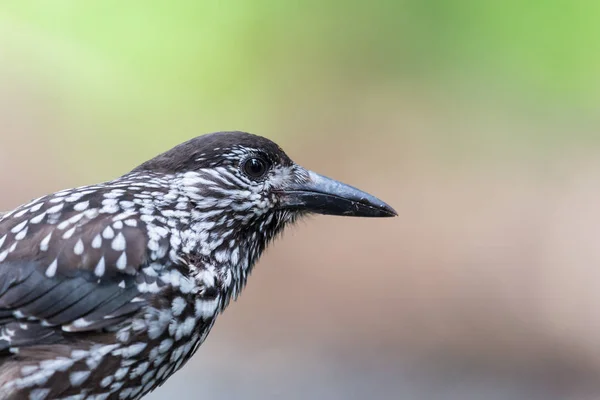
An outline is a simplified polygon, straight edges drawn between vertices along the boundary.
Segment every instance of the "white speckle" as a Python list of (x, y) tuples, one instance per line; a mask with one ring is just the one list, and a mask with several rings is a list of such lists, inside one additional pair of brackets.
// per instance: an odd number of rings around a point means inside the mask
[(183, 346), (179, 346), (171, 353), (171, 357), (170, 358), (171, 362), (175, 362), (181, 358), (183, 354)]
[(36, 365), (28, 365), (21, 368), (21, 374), (24, 375), (28, 375), (38, 370), (38, 366)]
[(160, 353), (164, 353), (168, 351), (172, 346), (173, 344), (173, 340), (169, 338), (162, 340), (159, 346), (159, 351)]
[(127, 328), (123, 328), (117, 332), (116, 336), (119, 341), (124, 343), (128, 341), (130, 337), (130, 330)]
[(92, 241), (91, 246), (95, 249), (99, 249), (102, 245), (102, 238), (100, 234), (97, 234)]
[(139, 332), (147, 330), (147, 325), (144, 319), (138, 318), (137, 318), (132, 321), (131, 326), (134, 331)]
[(131, 201), (127, 200), (123, 200), (119, 202), (119, 205), (122, 209), (127, 210), (131, 209), (135, 207), (135, 203)]
[(164, 375), (169, 365), (168, 364), (164, 364), (159, 370), (156, 377), (158, 378), (156, 379), (161, 379)]
[(128, 372), (130, 368), (128, 367), (124, 367), (126, 368), (120, 368), (116, 371), (114, 375), (116, 380), (121, 380), (125, 377)]
[(105, 201), (103, 201), (103, 205), (101, 211), (102, 213), (109, 214), (114, 214), (118, 212), (119, 212), (119, 208), (116, 202), (110, 203), (105, 204)]
[(93, 323), (93, 321), (89, 321), (84, 318), (79, 318), (74, 321), (68, 325), (66, 325), (62, 326), (62, 330), (66, 332), (72, 332), (82, 329), (80, 328), (85, 328)]
[(139, 211), (141, 214), (146, 215), (150, 215), (150, 216), (154, 214), (154, 209), (148, 206), (143, 206)]
[(142, 384), (146, 384), (154, 375), (156, 371), (156, 370), (153, 369), (145, 373), (142, 377)]
[(87, 397), (86, 395), (79, 393), (81, 394), (73, 395), (69, 395), (71, 396), (61, 398), (61, 400), (83, 400), (85, 399), (90, 400), (90, 397)]
[(50, 208), (46, 211), (48, 214), (52, 214), (57, 213), (61, 211), (64, 205), (62, 202), (61, 204), (59, 204)]
[(154, 361), (158, 355), (158, 349), (155, 345), (150, 351), (148, 356), (149, 360)]
[(76, 202), (84, 196), (80, 193), (79, 193), (76, 192), (65, 198), (65, 202), (66, 201), (71, 203)]
[(76, 211), (80, 211), (79, 212), (86, 210), (89, 206), (89, 201), (84, 201), (79, 203), (78, 203), (72, 208)]
[(181, 292), (185, 294), (190, 293), (195, 289), (196, 289), (196, 285), (194, 281), (191, 279), (186, 278), (188, 277), (183, 277), (180, 282), (180, 288)]
[(93, 395), (89, 395), (85, 398), (88, 400), (107, 400), (108, 398), (111, 394), (110, 392), (105, 392), (107, 393), (101, 393)]
[(156, 251), (159, 249), (159, 243), (157, 240), (151, 239), (148, 242), (148, 246), (147, 244), (148, 249), (155, 252)]
[(177, 327), (176, 335), (175, 336), (176, 340), (179, 340), (185, 336), (189, 336), (193, 330), (196, 324), (196, 319), (193, 317), (187, 317), (186, 320)]
[(127, 257), (125, 252), (123, 252), (116, 262), (116, 267), (120, 270), (124, 270), (127, 266)]
[(65, 221), (63, 221), (57, 225), (57, 229), (62, 230), (66, 229), (70, 224), (71, 223), (67, 220)]
[(171, 309), (174, 316), (180, 316), (184, 310), (186, 306), (186, 301), (181, 297), (177, 297), (173, 300)]
[(175, 269), (171, 269), (160, 276), (160, 278), (164, 283), (173, 285), (173, 286), (177, 287), (180, 285), (180, 281), (184, 278), (182, 274), (178, 271)]
[(9, 252), (10, 251), (6, 250), (1, 253), (0, 254), (0, 262), (4, 261), (6, 258)]
[(230, 261), (233, 266), (236, 267), (239, 261), (239, 249), (240, 248), (236, 247), (231, 251)]
[(85, 211), (84, 211), (83, 215), (84, 213), (85, 218), (90, 219), (90, 220), (96, 218), (99, 214), (99, 210), (95, 208), (93, 209), (89, 209)]
[(228, 261), (228, 251), (224, 250), (219, 251), (215, 252), (214, 256), (216, 261), (219, 263), (226, 263), (224, 262)]
[(11, 231), (13, 233), (17, 233), (23, 229), (28, 224), (28, 220), (25, 220), (12, 228)]
[(80, 221), (84, 216), (84, 214), (83, 213), (79, 213), (68, 219), (68, 221), (72, 224), (74, 224)]
[(94, 272), (96, 276), (101, 277), (104, 275), (105, 271), (105, 260), (103, 255), (98, 262), (95, 268)]
[(120, 347), (120, 344), (110, 344), (112, 345), (107, 345), (101, 346), (95, 350), (97, 353), (103, 356), (107, 354)]
[(78, 372), (74, 372), (70, 373), (69, 378), (71, 385), (75, 386), (79, 386), (84, 382), (86, 381), (90, 374), (90, 371), (76, 371)]
[(153, 215), (149, 215), (143, 214), (139, 216), (140, 220), (146, 223), (150, 223), (154, 222), (155, 218)]
[[(161, 336), (168, 325), (171, 318), (171, 312), (168, 310), (161, 310), (159, 314), (158, 320), (153, 322), (149, 324), (148, 329), (148, 334), (149, 338), (153, 340)], [(150, 358), (153, 359), (155, 358), (157, 354), (153, 354), (153, 350), (150, 353)], [(159, 350), (154, 351), (156, 352)]]
[(26, 208), (13, 215), (13, 218), (19, 218), (26, 214), (29, 210), (30, 209)]
[(40, 243), (40, 250), (43, 251), (47, 251), (49, 246), (49, 244), (52, 234), (52, 232), (49, 233), (49, 234), (44, 237), (44, 238)]
[(133, 219), (128, 219), (124, 221), (125, 225), (132, 227), (136, 227), (137, 225), (137, 220)]
[(43, 207), (44, 203), (45, 202), (41, 202), (30, 208), (30, 212), (36, 212), (40, 210)]
[(113, 382), (110, 387), (110, 391), (113, 392), (117, 391), (121, 389), (124, 383), (125, 382)]
[(167, 353), (163, 354), (154, 358), (153, 363), (154, 366), (156, 367), (160, 365), (165, 361), (167, 354), (165, 354)]
[(57, 259), (55, 259), (46, 270), (45, 275), (50, 278), (54, 277), (56, 273), (57, 269)]
[(158, 293), (160, 289), (158, 286), (157, 282), (153, 282), (149, 284), (145, 282), (144, 282), (137, 285), (138, 290), (142, 293), (149, 293), (147, 292), (154, 293)]
[(20, 231), (20, 232), (15, 235), (15, 240), (19, 241), (25, 238), (26, 235), (28, 230), (28, 227), (24, 227), (26, 228)]
[(133, 344), (123, 349), (122, 356), (126, 358), (130, 358), (135, 356), (142, 352), (145, 348), (146, 348), (147, 344), (142, 342), (138, 342), (138, 343)]
[(133, 370), (130, 375), (130, 379), (133, 379), (145, 373), (149, 367), (150, 363), (146, 361), (141, 363), (136, 367)]
[(82, 255), (84, 251), (84, 245), (82, 240), (80, 238), (75, 245), (73, 250), (76, 255)]
[(35, 389), (30, 392), (29, 396), (29, 400), (43, 400), (47, 397), (51, 390), (47, 388), (43, 389)]
[(154, 229), (159, 236), (163, 238), (164, 238), (169, 234), (169, 230), (167, 228), (160, 226), (155, 226)]
[(33, 224), (37, 224), (41, 222), (44, 218), (46, 216), (46, 212), (42, 212), (44, 213), (39, 214), (34, 217), (30, 219), (30, 223)]
[(71, 353), (71, 357), (75, 359), (80, 360), (88, 356), (89, 352), (90, 351), (79, 349), (75, 350), (74, 349)]
[(128, 399), (134, 397), (132, 396), (133, 388), (130, 388), (129, 387), (122, 389), (119, 393), (119, 399), (124, 399), (122, 400)]
[(133, 388), (132, 389), (131, 396), (132, 398), (136, 398), (137, 395), (142, 391), (143, 387), (142, 386), (138, 386)]
[(126, 284), (124, 280), (122, 280), (118, 285), (119, 287), (124, 289), (125, 287), (126, 289)]
[(143, 273), (151, 277), (155, 277), (159, 275), (158, 274), (156, 270), (155, 270), (153, 266), (149, 266), (142, 269)]
[(111, 246), (113, 250), (118, 251), (124, 251), (126, 247), (126, 242), (124, 237), (122, 233), (120, 231), (119, 234), (116, 236), (112, 242)]
[[(113, 222), (118, 221), (122, 221), (127, 219), (137, 214), (132, 211), (126, 211), (124, 212), (123, 212), (114, 217), (113, 218)], [(122, 229), (122, 225), (121, 228), (117, 228), (120, 229)]]
[(123, 227), (123, 222), (121, 221), (117, 221), (113, 223), (113, 228), (117, 230), (121, 230)]
[(108, 375), (103, 378), (100, 383), (100, 386), (104, 388), (104, 387), (108, 387), (112, 382), (114, 378), (110, 375)]
[(94, 354), (95, 355), (86, 358), (85, 363), (86, 361), (86, 366), (91, 370), (97, 368), (102, 360), (103, 356), (102, 355)]
[[(157, 382), (153, 379), (151, 379), (145, 384), (143, 389), (145, 393), (146, 392), (150, 391), (152, 388), (156, 383)], [(144, 375), (145, 378), (148, 373)], [(154, 370), (150, 371), (153, 372), (154, 372)]]
[(57, 359), (45, 360), (40, 363), (40, 367), (43, 369), (46, 369), (54, 371), (64, 371), (71, 367), (74, 364), (75, 360), (67, 358), (59, 358)]
[(69, 239), (74, 233), (76, 229), (76, 226), (74, 226), (63, 234), (63, 239)]
[(44, 385), (48, 380), (55, 372), (51, 370), (43, 370), (38, 372), (17, 380), (15, 385), (20, 388)]
[(124, 194), (122, 190), (120, 189), (113, 189), (113, 191), (104, 194), (103, 197), (106, 199), (116, 199), (120, 197)]
[(115, 235), (113, 229), (109, 226), (107, 226), (104, 230), (102, 234), (102, 236), (106, 239), (110, 239), (114, 238)]
[(218, 296), (216, 299), (210, 300), (196, 299), (195, 304), (195, 314), (197, 318), (201, 318), (206, 319), (210, 318), (214, 316), (217, 310), (219, 299)]

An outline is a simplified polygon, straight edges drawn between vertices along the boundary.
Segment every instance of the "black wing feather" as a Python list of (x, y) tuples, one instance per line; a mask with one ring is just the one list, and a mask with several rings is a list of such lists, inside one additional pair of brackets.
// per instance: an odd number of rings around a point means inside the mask
[(117, 311), (124, 307), (127, 307), (130, 313), (140, 308), (145, 303), (141, 302), (131, 302), (132, 299), (136, 297), (139, 293), (137, 289), (133, 289), (128, 290), (124, 290), (116, 296), (111, 298), (97, 307), (96, 309), (86, 316), (86, 320), (92, 321), (103, 320), (114, 315), (116, 316)]
[(55, 304), (62, 304), (67, 296), (78, 289), (84, 281), (80, 278), (70, 279), (64, 280), (47, 292), (22, 308), (23, 313), (26, 315), (35, 315), (42, 319), (44, 319), (52, 315), (50, 308), (50, 305)]
[(63, 298), (60, 302), (53, 305), (52, 309), (50, 309), (45, 313), (50, 314), (46, 319), (51, 325), (60, 325), (68, 323), (80, 317), (85, 314), (85, 298), (96, 289), (96, 285), (91, 282), (86, 282), (78, 288), (76, 292), (71, 292), (67, 297)]

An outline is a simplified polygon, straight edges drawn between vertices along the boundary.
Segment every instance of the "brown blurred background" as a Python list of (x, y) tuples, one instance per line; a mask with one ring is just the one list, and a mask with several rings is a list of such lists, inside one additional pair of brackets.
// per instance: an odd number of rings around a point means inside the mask
[(63, 188), (111, 179), (162, 151), (193, 136), (217, 130), (242, 129), (273, 138), (300, 164), (370, 192), (393, 205), (401, 216), (392, 221), (315, 217), (296, 225), (263, 256), (240, 300), (228, 309), (191, 362), (149, 398), (272, 399), (447, 399), (600, 400), (600, 209), (600, 5), (590, 1), (502, 2), (450, 1), (298, 2), (236, 1), (221, 3), (186, 1), (156, 2), (66, 1), (6, 1), (0, 7), (0, 207), (6, 210), (39, 195)]

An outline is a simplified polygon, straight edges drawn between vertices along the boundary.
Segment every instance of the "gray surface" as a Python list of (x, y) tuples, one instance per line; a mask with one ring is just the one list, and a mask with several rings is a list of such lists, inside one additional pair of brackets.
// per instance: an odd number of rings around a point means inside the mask
[(588, 384), (574, 376), (558, 373), (522, 373), (507, 371), (502, 372), (467, 366), (461, 367), (450, 362), (445, 363), (423, 362), (403, 365), (400, 361), (386, 363), (363, 357), (321, 357), (316, 354), (281, 353), (272, 355), (228, 354), (227, 349), (212, 346), (208, 351), (200, 351), (192, 362), (147, 399), (154, 400), (169, 398), (222, 400), (229, 399), (365, 399), (450, 400), (585, 400), (600, 399), (600, 392), (592, 390)]

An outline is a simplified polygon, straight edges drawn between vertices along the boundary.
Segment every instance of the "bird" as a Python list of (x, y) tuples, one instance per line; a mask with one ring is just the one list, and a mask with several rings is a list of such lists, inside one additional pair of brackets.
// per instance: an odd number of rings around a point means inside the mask
[(0, 215), (0, 398), (33, 400), (64, 399), (76, 400), (139, 399), (156, 389), (185, 364), (205, 340), (220, 313), (239, 296), (261, 254), (286, 228), (303, 217), (313, 214), (365, 217), (392, 217), (398, 215), (392, 207), (366, 192), (306, 169), (292, 161), (278, 145), (265, 137), (237, 131), (227, 131), (197, 136), (143, 163), (118, 178), (102, 183), (67, 189), (36, 199)]

